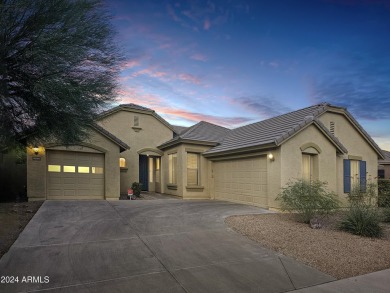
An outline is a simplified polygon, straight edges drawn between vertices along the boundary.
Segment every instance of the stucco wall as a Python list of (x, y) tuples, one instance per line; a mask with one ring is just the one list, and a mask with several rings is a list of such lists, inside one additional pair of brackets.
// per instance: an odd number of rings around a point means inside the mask
[(348, 150), (348, 154), (346, 155), (337, 157), (337, 170), (338, 194), (342, 195), (344, 202), (346, 201), (346, 194), (344, 194), (343, 179), (343, 159), (348, 159), (349, 156), (361, 157), (361, 159), (367, 162), (367, 179), (376, 182), (378, 163), (378, 156), (372, 147), (348, 120), (344, 115), (336, 113), (326, 112), (320, 118), (321, 121), (328, 129), (331, 121), (335, 123), (335, 135)]
[[(139, 181), (139, 151), (145, 148), (155, 148), (159, 145), (173, 138), (173, 132), (168, 127), (158, 120), (152, 115), (134, 111), (121, 110), (99, 120), (97, 123), (130, 146), (130, 150), (125, 151), (120, 154), (120, 157), (126, 158), (126, 164), (127, 170), (124, 170), (120, 173), (121, 183), (120, 187), (121, 193), (126, 193), (131, 184)], [(134, 129), (134, 116), (139, 116), (139, 126)], [(162, 164), (161, 168), (165, 170), (165, 160), (162, 160)]]
[[(54, 145), (50, 143), (46, 144), (48, 150), (81, 151), (85, 152), (104, 153), (105, 155), (105, 199), (119, 199), (120, 192), (119, 188), (120, 184), (119, 179), (119, 168), (118, 164), (119, 158), (119, 146), (114, 143), (110, 140), (95, 131), (96, 130), (91, 129), (91, 136), (85, 143), (85, 145), (67, 147)], [(36, 200), (42, 200), (46, 199), (46, 178), (47, 174), (46, 165), (46, 151), (45, 147), (39, 147), (39, 155), (35, 155), (31, 148), (27, 148), (27, 193), (29, 201)]]

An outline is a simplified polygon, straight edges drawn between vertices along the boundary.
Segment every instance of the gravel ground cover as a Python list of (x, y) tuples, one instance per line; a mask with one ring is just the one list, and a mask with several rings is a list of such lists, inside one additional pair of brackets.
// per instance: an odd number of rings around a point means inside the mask
[(0, 203), (0, 258), (5, 254), (34, 215), (42, 204), (44, 201), (37, 201), (33, 202), (14, 202)]
[(380, 239), (361, 237), (337, 230), (337, 221), (341, 215), (337, 214), (323, 221), (323, 227), (320, 229), (312, 229), (309, 225), (296, 222), (293, 215), (289, 214), (264, 214), (260, 215), (252, 215), (234, 216), (228, 217), (225, 221), (229, 227), (266, 247), (295, 259), (339, 279), (351, 277), (390, 268), (390, 224), (383, 224), (385, 231), (384, 237)]

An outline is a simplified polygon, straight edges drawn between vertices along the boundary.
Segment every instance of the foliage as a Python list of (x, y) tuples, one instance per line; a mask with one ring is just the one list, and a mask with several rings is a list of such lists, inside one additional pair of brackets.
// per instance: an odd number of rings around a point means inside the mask
[(378, 179), (378, 206), (381, 207), (390, 207), (390, 180), (388, 179)]
[(140, 197), (141, 193), (141, 190), (142, 184), (138, 182), (133, 182), (131, 187), (133, 191), (133, 193), (136, 197)]
[(327, 214), (333, 211), (339, 207), (339, 202), (335, 193), (331, 192), (326, 189), (327, 183), (316, 180), (317, 181), (308, 181), (301, 179), (299, 179), (294, 182), (290, 181), (277, 198), (281, 203), (282, 210), (292, 212), (297, 212), (301, 220), (306, 223), (309, 223), (311, 219), (319, 215)]
[(77, 142), (88, 137), (86, 127), (92, 122), (98, 110), (114, 99), (118, 67), (121, 57), (113, 39), (113, 31), (109, 16), (100, 0), (1, 0), (0, 6), (0, 148), (16, 144), (19, 139), (27, 135), (34, 144), (47, 138), (66, 144)]
[(388, 223), (390, 223), (390, 207), (385, 207), (384, 209), (383, 207), (382, 214), (382, 221)]
[(383, 228), (379, 225), (380, 221), (380, 216), (377, 209), (373, 207), (360, 205), (356, 205), (351, 207), (346, 214), (340, 223), (340, 229), (351, 233), (357, 235), (368, 237), (381, 237), (383, 234)]
[(368, 180), (366, 184), (366, 190), (362, 191), (359, 184), (354, 185), (348, 197), (351, 206), (340, 222), (340, 229), (351, 233), (357, 235), (368, 237), (381, 237), (383, 234), (383, 229), (380, 225), (381, 216), (376, 205), (377, 185), (372, 180)]

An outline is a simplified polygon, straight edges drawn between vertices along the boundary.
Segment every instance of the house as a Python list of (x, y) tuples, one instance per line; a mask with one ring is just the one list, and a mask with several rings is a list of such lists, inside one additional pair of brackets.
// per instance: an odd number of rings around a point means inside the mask
[(388, 151), (383, 150), (384, 158), (383, 160), (379, 160), (378, 163), (379, 163), (378, 172), (378, 177), (384, 179), (390, 179), (390, 152)]
[(141, 182), (144, 190), (160, 192), (190, 199), (215, 199), (250, 204), (268, 208), (278, 208), (278, 203), (274, 200), (287, 182), (296, 178), (317, 179), (328, 182), (328, 187), (344, 199), (353, 186), (374, 179), (377, 173), (378, 158), (385, 159), (381, 149), (346, 109), (323, 103), (230, 130), (204, 121), (187, 128), (171, 125), (151, 109), (133, 104), (120, 105), (101, 114), (91, 128), (91, 136), (88, 141), (76, 146), (64, 146), (53, 144), (44, 144), (35, 152), (32, 147), (28, 148), (27, 165), (27, 189), (29, 200), (46, 199), (96, 199), (117, 200), (120, 194), (126, 193), (132, 182), (137, 181)]

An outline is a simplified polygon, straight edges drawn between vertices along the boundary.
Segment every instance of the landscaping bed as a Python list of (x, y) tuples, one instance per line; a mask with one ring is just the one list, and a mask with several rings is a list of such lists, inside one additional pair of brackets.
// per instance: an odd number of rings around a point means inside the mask
[(335, 214), (323, 221), (323, 227), (320, 229), (313, 229), (307, 224), (297, 222), (293, 214), (270, 214), (235, 216), (228, 217), (225, 221), (229, 227), (266, 247), (295, 259), (339, 279), (351, 277), (390, 268), (390, 223), (382, 223), (384, 230), (384, 236), (379, 239), (363, 237), (354, 235), (344, 232), (338, 230), (337, 227), (341, 214)]
[(0, 203), (0, 258), (6, 253), (31, 219), (37, 211), (41, 205), (42, 205), (43, 201), (37, 201), (33, 202), (20, 202), (18, 203), (14, 202)]

